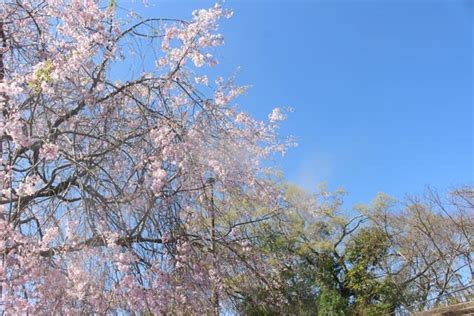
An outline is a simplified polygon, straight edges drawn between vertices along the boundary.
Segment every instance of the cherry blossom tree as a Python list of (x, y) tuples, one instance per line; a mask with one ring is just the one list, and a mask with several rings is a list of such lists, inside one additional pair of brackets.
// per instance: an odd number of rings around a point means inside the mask
[[(9, 314), (94, 313), (217, 314), (238, 290), (226, 280), (242, 274), (252, 275), (264, 286), (273, 286), (271, 277), (258, 270), (258, 261), (249, 257), (247, 247), (250, 236), (244, 233), (245, 227), (272, 216), (284, 203), (277, 188), (271, 184), (272, 170), (261, 165), (276, 153), (284, 153), (292, 140), (281, 140), (277, 134), (278, 124), (285, 116), (278, 107), (270, 114), (267, 122), (256, 120), (238, 109), (234, 101), (246, 88), (233, 85), (233, 80), (210, 76), (204, 69), (218, 63), (212, 55), (213, 48), (223, 44), (223, 36), (217, 32), (218, 20), (232, 16), (232, 12), (217, 5), (209, 9), (194, 11), (191, 19), (144, 18), (119, 11), (116, 3), (91, 0), (7, 0), (0, 3), (0, 194), (0, 249), (1, 255), (0, 276), (3, 310)], [(265, 206), (266, 213), (258, 212), (256, 205)]]

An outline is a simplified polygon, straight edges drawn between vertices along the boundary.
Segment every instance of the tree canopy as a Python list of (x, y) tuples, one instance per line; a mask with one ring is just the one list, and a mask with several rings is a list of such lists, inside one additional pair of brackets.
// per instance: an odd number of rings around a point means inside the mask
[[(3, 314), (69, 314), (212, 315), (228, 312), (255, 315), (378, 315), (408, 308), (420, 309), (442, 302), (450, 291), (470, 284), (472, 276), (473, 189), (468, 187), (452, 191), (447, 201), (432, 190), (428, 197), (416, 197), (399, 202), (381, 194), (371, 205), (346, 213), (342, 191), (309, 193), (286, 183), (270, 160), (294, 145), (292, 139), (278, 136), (279, 123), (286, 118), (284, 109), (275, 108), (264, 122), (239, 109), (235, 99), (247, 89), (208, 70), (218, 64), (212, 52), (224, 42), (217, 23), (233, 14), (220, 5), (194, 11), (190, 18), (142, 18), (136, 14), (117, 14), (118, 1), (82, 0), (4, 0), (0, 5), (0, 280)], [(448, 296), (463, 301), (466, 296)]]
[[(314, 196), (291, 186), (287, 190), (287, 200), (289, 204), (281, 216), (272, 219), (273, 223), (264, 223), (257, 229), (263, 231), (256, 240), (255, 247), (273, 259), (266, 262), (279, 270), (280, 290), (286, 298), (283, 308), (270, 302), (263, 304), (260, 296), (266, 297), (265, 289), (248, 290), (249, 296), (242, 306), (245, 313), (278, 315), (292, 312), (301, 315), (377, 315), (421, 311), (443, 304), (472, 300), (474, 290), (471, 285), (472, 279), (472, 243), (474, 194), (471, 188), (460, 188), (449, 193), (447, 198), (442, 198), (438, 192), (429, 189), (425, 195), (399, 201), (382, 194), (376, 197), (371, 205), (359, 206), (355, 215), (348, 217), (349, 212), (343, 212), (343, 192), (329, 193), (323, 190)], [(256, 301), (252, 301), (253, 293), (260, 293)]]

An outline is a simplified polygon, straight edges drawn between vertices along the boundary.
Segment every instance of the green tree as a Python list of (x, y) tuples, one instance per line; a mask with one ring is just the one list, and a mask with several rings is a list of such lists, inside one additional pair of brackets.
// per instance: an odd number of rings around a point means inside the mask
[[(456, 191), (455, 211), (449, 210), (450, 204), (438, 202), (433, 206), (426, 200), (414, 199), (406, 200), (404, 204), (398, 204), (395, 200), (383, 195), (378, 196), (370, 206), (358, 208), (360, 214), (350, 218), (339, 215), (346, 213), (342, 208), (344, 192), (329, 193), (323, 190), (314, 196), (294, 186), (286, 186), (286, 203), (278, 215), (254, 227), (252, 247), (266, 265), (263, 270), (274, 271), (272, 280), (277, 280), (277, 286), (259, 286), (244, 288), (239, 310), (248, 315), (337, 315), (364, 316), (388, 314), (400, 308), (422, 303), (425, 297), (431, 293), (440, 297), (435, 303), (442, 299), (439, 293), (444, 293), (458, 282), (468, 282), (457, 275), (455, 271), (472, 267), (469, 254), (472, 241), (472, 219), (465, 210), (472, 209), (472, 199), (465, 189)], [(276, 292), (280, 302), (265, 300)], [(449, 214), (445, 216), (436, 211), (435, 205)], [(449, 238), (456, 235), (455, 241)]]
[(390, 242), (388, 237), (383, 231), (376, 227), (363, 227), (349, 241), (345, 249), (345, 256), (346, 264), (349, 268), (344, 280), (345, 284), (351, 291), (353, 295), (353, 300), (352, 309), (354, 314), (369, 315), (377, 315), (392, 312), (397, 305), (397, 299), (398, 289), (397, 285), (391, 278), (384, 275), (383, 271), (380, 267), (390, 250)]

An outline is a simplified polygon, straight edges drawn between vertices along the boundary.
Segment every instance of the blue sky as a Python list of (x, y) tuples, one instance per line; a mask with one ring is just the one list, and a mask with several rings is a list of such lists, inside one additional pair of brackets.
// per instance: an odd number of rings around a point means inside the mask
[[(221, 24), (227, 43), (215, 53), (220, 61), (218, 71), (230, 75), (240, 66), (237, 83), (253, 85), (248, 93), (239, 99), (240, 107), (260, 118), (264, 119), (274, 106), (292, 106), (295, 111), (288, 118), (281, 130), (283, 135), (295, 135), (299, 144), (279, 163), (288, 180), (309, 189), (314, 189), (319, 182), (324, 181), (332, 188), (344, 187), (349, 193), (348, 201), (365, 203), (370, 201), (378, 191), (402, 198), (407, 193), (421, 193), (427, 184), (442, 189), (462, 184), (474, 184), (473, 87), (473, 5), (468, 1), (368, 1), (281, 1), (259, 1), (229, 0), (224, 5), (234, 10), (234, 16)], [(212, 6), (213, 1), (149, 1), (153, 4), (144, 14), (151, 16), (189, 18), (192, 9)]]

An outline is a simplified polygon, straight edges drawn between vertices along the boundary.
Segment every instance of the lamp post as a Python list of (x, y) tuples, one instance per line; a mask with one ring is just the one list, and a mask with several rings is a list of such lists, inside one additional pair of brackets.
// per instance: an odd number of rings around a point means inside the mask
[(212, 304), (214, 312), (214, 315), (218, 316), (220, 313), (219, 299), (219, 295), (216, 282), (217, 272), (217, 252), (215, 216), (214, 193), (214, 189), (215, 179), (211, 177), (207, 179), (206, 184), (209, 185), (211, 191), (210, 196), (209, 202), (210, 202), (209, 208), (211, 223), (211, 229), (210, 233), (211, 241), (211, 251), (213, 258), (213, 267), (215, 274), (215, 276), (212, 282)]

